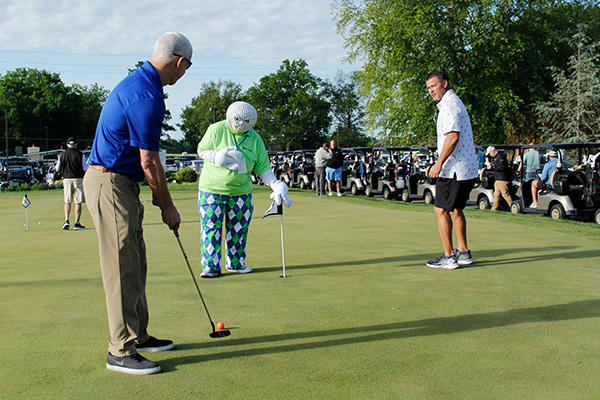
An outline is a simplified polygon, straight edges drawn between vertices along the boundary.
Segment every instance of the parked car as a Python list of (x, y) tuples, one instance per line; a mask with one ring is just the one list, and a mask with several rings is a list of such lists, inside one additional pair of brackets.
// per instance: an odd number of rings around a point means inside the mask
[(191, 161), (191, 165), (190, 166), (195, 172), (199, 174), (201, 173), (203, 168), (204, 160), (200, 159), (202, 160), (195, 160)]
[(175, 158), (171, 157), (167, 157), (165, 165), (165, 171), (168, 172), (174, 173), (177, 172), (179, 168), (179, 164), (177, 162)]
[(11, 156), (7, 158), (5, 157), (0, 160), (0, 168), (1, 180), (4, 182), (27, 183), (35, 183), (39, 182), (35, 178), (33, 168), (27, 157), (17, 156)]

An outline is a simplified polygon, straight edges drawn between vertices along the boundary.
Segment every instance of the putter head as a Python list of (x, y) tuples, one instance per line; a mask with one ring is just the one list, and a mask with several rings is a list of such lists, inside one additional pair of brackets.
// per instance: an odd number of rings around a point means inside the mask
[(228, 330), (218, 330), (220, 331), (215, 331), (209, 334), (210, 337), (213, 338), (219, 338), (226, 337), (231, 335), (231, 332)]

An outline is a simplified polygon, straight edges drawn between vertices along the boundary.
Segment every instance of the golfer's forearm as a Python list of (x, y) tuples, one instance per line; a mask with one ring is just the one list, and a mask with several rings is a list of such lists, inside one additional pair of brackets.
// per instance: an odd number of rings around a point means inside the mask
[(141, 149), (140, 151), (141, 159), (141, 165), (146, 179), (153, 193), (153, 204), (164, 210), (173, 207), (173, 202), (169, 191), (167, 185), (165, 173), (161, 163), (157, 152), (146, 151)]

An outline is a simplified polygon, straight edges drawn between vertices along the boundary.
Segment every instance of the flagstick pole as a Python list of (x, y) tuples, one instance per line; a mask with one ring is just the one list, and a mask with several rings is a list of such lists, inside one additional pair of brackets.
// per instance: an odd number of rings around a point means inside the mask
[(28, 208), (25, 208), (26, 212), (26, 231), (28, 232)]
[(284, 235), (283, 218), (283, 214), (281, 214), (281, 233), (282, 253), (283, 273), (283, 278), (286, 278), (286, 273), (285, 258), (284, 239)]

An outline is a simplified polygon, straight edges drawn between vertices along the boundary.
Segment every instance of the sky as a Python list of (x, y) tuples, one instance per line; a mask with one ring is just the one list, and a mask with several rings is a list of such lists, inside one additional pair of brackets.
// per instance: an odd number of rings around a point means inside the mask
[[(96, 83), (111, 91), (138, 61), (148, 60), (151, 56), (155, 41), (161, 34), (171, 31), (182, 32), (194, 46), (193, 65), (177, 85), (164, 87), (169, 96), (166, 103), (173, 116), (172, 123), (179, 124), (181, 111), (198, 95), (202, 83), (221, 80), (229, 80), (241, 84), (243, 91), (257, 83), (261, 77), (276, 72), (283, 60), (305, 59), (312, 74), (324, 79), (333, 79), (338, 71), (349, 72), (359, 69), (360, 65), (347, 63), (342, 37), (337, 32), (331, 9), (331, 0), (225, 0), (221, 1), (193, 0), (166, 1), (162, 0), (77, 0), (0, 0), (0, 75), (18, 68), (36, 68), (59, 74), (63, 82), (68, 85), (75, 83), (87, 86)], [(176, 139), (182, 138), (179, 132), (170, 136)]]

